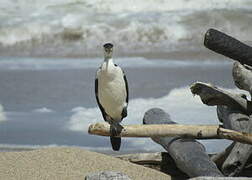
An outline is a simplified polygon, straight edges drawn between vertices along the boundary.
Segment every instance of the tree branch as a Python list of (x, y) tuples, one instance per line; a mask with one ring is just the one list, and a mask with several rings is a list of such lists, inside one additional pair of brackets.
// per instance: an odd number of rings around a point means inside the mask
[[(188, 125), (168, 124), (164, 124), (160, 125), (130, 125), (124, 126), (124, 128), (119, 136), (122, 137), (156, 137), (154, 136), (161, 137), (172, 137), (177, 136), (185, 138), (206, 139), (228, 139), (241, 142), (243, 143), (252, 144), (252, 134), (238, 132), (236, 131), (225, 129), (215, 125)], [(88, 129), (89, 134), (104, 136), (111, 136), (110, 131), (110, 125), (107, 123), (97, 123), (89, 126), (89, 131)]]

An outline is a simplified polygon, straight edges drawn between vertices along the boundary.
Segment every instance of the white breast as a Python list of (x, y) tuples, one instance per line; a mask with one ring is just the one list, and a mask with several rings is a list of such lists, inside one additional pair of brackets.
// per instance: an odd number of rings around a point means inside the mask
[(111, 62), (109, 62), (108, 66), (104, 63), (101, 68), (99, 72), (97, 73), (98, 83), (98, 95), (99, 101), (102, 106), (107, 114), (112, 118), (117, 121), (121, 121), (121, 114), (123, 109), (126, 104), (126, 97), (127, 95), (126, 88), (124, 80), (124, 75), (120, 67), (116, 66)]

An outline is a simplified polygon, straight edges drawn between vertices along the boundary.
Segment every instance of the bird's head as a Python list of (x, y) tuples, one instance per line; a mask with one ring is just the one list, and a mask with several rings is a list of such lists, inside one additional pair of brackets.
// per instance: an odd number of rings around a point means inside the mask
[(113, 44), (109, 43), (107, 43), (103, 45), (104, 49), (104, 53), (105, 59), (112, 58), (113, 50)]

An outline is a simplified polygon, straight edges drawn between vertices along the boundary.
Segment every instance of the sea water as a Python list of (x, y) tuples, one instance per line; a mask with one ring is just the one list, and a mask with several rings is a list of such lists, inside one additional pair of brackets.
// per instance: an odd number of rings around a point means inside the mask
[[(191, 94), (189, 87), (194, 81), (201, 81), (208, 82), (231, 91), (239, 92), (234, 85), (232, 78), (232, 61), (215, 54), (204, 48), (203, 41), (204, 33), (210, 28), (216, 28), (250, 44), (252, 37), (251, 33), (252, 3), (248, 0), (212, 0), (208, 1), (196, 0), (179, 0), (175, 2), (160, 0), (139, 1), (91, 0), (82, 0), (32, 1), (28, 0), (18, 1), (12, 0), (0, 3), (0, 146), (2, 150), (18, 150), (52, 146), (76, 146), (98, 151), (112, 153), (109, 138), (88, 135), (87, 130), (90, 123), (103, 122), (102, 116), (95, 100), (94, 86), (95, 72), (103, 60), (102, 45), (106, 42), (112, 42), (115, 46), (115, 62), (124, 69), (128, 79), (129, 87), (129, 96), (128, 117), (123, 120), (123, 124), (142, 124), (143, 113), (152, 107), (160, 107), (170, 114), (173, 121), (182, 124), (219, 124), (215, 107), (209, 107), (203, 104), (198, 97)], [(123, 138), (121, 149), (123, 153), (130, 152), (163, 151), (161, 147), (147, 138)], [(221, 140), (203, 142), (209, 152), (216, 152), (224, 149), (229, 142)]]
[[(0, 97), (1, 101), (0, 126), (0, 145), (3, 149), (14, 148), (34, 148), (44, 146), (78, 146), (95, 150), (104, 151), (108, 151), (110, 148), (109, 138), (88, 135), (87, 130), (90, 123), (103, 122), (102, 116), (96, 102), (94, 88), (95, 71), (103, 59), (70, 59), (10, 58), (5, 58), (0, 59)], [(129, 96), (128, 117), (123, 120), (123, 124), (142, 124), (143, 115), (149, 108), (158, 107), (163, 109), (171, 115), (172, 120), (178, 123), (185, 124), (218, 124), (215, 107), (208, 107), (202, 103), (198, 97), (194, 97), (190, 91), (189, 87), (193, 82), (198, 81), (210, 82), (233, 91), (234, 87), (231, 76), (232, 63), (228, 61), (206, 61), (202, 62), (196, 61), (158, 60), (130, 57), (132, 58), (118, 58), (114, 61), (122, 67), (127, 75), (129, 86)], [(124, 152), (133, 151), (159, 151), (163, 149), (147, 138), (143, 139), (137, 139), (123, 138), (122, 149)], [(209, 151), (216, 151), (223, 148), (223, 142), (219, 141), (220, 146), (212, 145), (217, 142), (206, 141), (207, 147)]]

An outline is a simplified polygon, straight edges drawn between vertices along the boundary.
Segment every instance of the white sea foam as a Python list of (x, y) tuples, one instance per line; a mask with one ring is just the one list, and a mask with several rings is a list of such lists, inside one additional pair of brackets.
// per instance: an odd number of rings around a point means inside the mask
[(33, 110), (33, 112), (44, 113), (48, 113), (55, 112), (51, 109), (49, 109), (45, 107), (41, 108), (40, 108)]
[[(128, 108), (128, 117), (123, 120), (122, 124), (142, 124), (143, 115), (148, 109), (156, 107), (161, 108), (170, 114), (172, 120), (178, 123), (183, 124), (219, 124), (219, 122), (216, 113), (216, 108), (207, 106), (202, 103), (199, 97), (192, 95), (188, 87), (181, 88), (175, 89), (165, 96), (158, 98), (151, 98), (145, 99), (139, 98), (130, 100)], [(87, 133), (88, 127), (90, 124), (98, 122), (103, 122), (103, 119), (99, 109), (96, 107), (90, 108), (79, 107), (73, 110), (73, 114), (70, 118), (66, 126), (69, 130), (75, 131), (79, 131), (83, 133)], [(131, 140), (127, 139), (134, 146), (144, 146), (146, 150), (160, 149), (159, 145), (155, 145), (148, 139), (137, 139)], [(214, 152), (221, 149), (221, 142), (217, 141), (205, 143), (209, 151)], [(228, 89), (229, 91), (236, 92), (244, 92), (237, 89)], [(214, 142), (220, 146), (213, 148), (213, 147)], [(228, 141), (223, 143), (228, 144)]]
[[(83, 149), (98, 152), (112, 154), (111, 147), (102, 147), (84, 146), (65, 145), (54, 144), (44, 145), (38, 145), (20, 144), (0, 144), (0, 152), (20, 151), (24, 151), (31, 150), (47, 148), (62, 147), (80, 148)], [(136, 149), (136, 147), (129, 147), (131, 148), (123, 149), (122, 148), (123, 153), (138, 152), (142, 151), (143, 152), (147, 152), (151, 151), (155, 152), (158, 150), (153, 148), (147, 149)]]
[[(203, 105), (199, 97), (191, 94), (189, 87), (185, 87), (183, 88), (173, 89), (170, 93), (165, 96), (158, 98), (149, 98), (145, 99), (141, 98), (130, 100), (128, 108), (128, 116), (123, 120), (122, 124), (142, 124), (142, 119), (145, 112), (149, 109), (155, 107), (161, 108), (170, 114), (172, 119), (178, 123), (191, 124), (214, 124), (218, 123), (216, 115), (215, 108)], [(69, 124), (69, 129), (78, 131), (87, 132), (87, 128), (89, 124), (96, 122), (102, 122), (103, 120), (100, 111), (98, 107), (90, 108), (79, 107), (72, 110), (73, 114), (70, 119)], [(207, 112), (208, 116), (204, 116)], [(236, 92), (239, 90), (232, 90)], [(187, 105), (190, 104), (190, 106)]]
[(67, 127), (71, 130), (76, 131), (87, 132), (89, 124), (101, 121), (100, 117), (100, 113), (98, 108), (89, 108), (79, 107), (74, 109), (71, 111), (75, 113), (70, 117), (70, 121), (67, 123)]
[(126, 53), (158, 52), (165, 52), (175, 50), (191, 49), (198, 48), (204, 34), (208, 28), (214, 27), (229, 33), (238, 38), (245, 41), (251, 40), (252, 36), (249, 30), (251, 27), (251, 15), (248, 11), (252, 8), (250, 0), (211, 0), (207, 1), (197, 0), (179, 0), (174, 2), (159, 0), (151, 0), (147, 2), (143, 0), (138, 1), (128, 0), (119, 1), (111, 0), (104, 1), (96, 0), (83, 0), (75, 1), (71, 0), (43, 1), (37, 1), (30, 3), (29, 0), (24, 1), (3, 3), (0, 4), (0, 49), (2, 49), (2, 54), (43, 55), (52, 55), (56, 56), (97, 54), (103, 43), (109, 41), (116, 44), (120, 52)]
[(56, 144), (44, 145), (31, 145), (15, 144), (0, 144), (0, 151), (13, 151), (28, 150), (38, 149), (43, 148), (54, 147), (58, 147), (61, 146)]
[[(3, 151), (8, 151), (6, 152), (13, 151), (24, 151), (38, 149), (48, 148), (61, 147), (74, 147), (83, 148), (87, 150), (94, 150), (94, 147), (84, 146), (75, 146), (65, 145), (53, 144), (43, 145), (21, 144), (0, 144), (0, 152)], [(102, 152), (104, 151), (108, 151), (109, 149), (110, 148), (102, 147), (96, 147), (95, 149)]]

